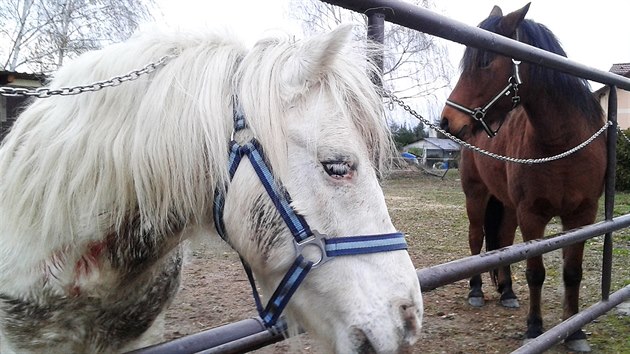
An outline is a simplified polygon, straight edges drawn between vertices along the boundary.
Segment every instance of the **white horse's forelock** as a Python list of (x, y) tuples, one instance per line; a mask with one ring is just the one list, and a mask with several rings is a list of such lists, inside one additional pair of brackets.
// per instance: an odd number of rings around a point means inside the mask
[[(334, 100), (337, 106), (342, 110), (341, 115), (353, 122), (370, 151), (372, 163), (377, 171), (384, 172), (389, 167), (392, 155), (395, 150), (388, 127), (385, 120), (378, 90), (368, 78), (379, 78), (379, 72), (371, 60), (371, 53), (376, 49), (372, 46), (350, 41), (346, 38), (339, 38), (344, 44), (339, 48), (341, 53), (332, 53), (318, 72), (311, 73), (312, 77), (305, 81), (298, 81), (301, 86), (292, 85), (291, 80), (286, 77), (287, 73), (296, 72), (304, 63), (315, 60), (304, 55), (301, 41), (280, 40), (265, 40), (258, 42), (244, 60), (236, 76), (240, 101), (243, 107), (254, 136), (262, 142), (275, 173), (282, 179), (286, 172), (286, 145), (274, 143), (278, 141), (286, 141), (286, 118), (283, 114), (289, 107), (297, 105), (295, 101), (303, 98), (305, 94), (316, 92)], [(360, 144), (362, 142), (347, 142)], [(268, 147), (274, 147), (270, 152)]]

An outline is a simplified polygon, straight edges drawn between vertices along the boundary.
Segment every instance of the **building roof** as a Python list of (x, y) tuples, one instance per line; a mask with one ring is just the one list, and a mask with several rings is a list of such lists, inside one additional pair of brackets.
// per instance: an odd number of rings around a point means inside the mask
[(433, 145), (434, 145), (438, 148), (445, 150), (460, 150), (460, 145), (449, 139), (433, 138), (426, 137), (425, 140), (426, 141)]
[(609, 71), (609, 72), (623, 76), (629, 76), (630, 72), (630, 63), (620, 63), (616, 64), (613, 64)]
[[(618, 64), (613, 64), (609, 70), (609, 72), (626, 77), (630, 77), (630, 63), (616, 63)], [(597, 89), (594, 93), (595, 97), (599, 98), (603, 96), (608, 93), (609, 89), (609, 85), (605, 85)]]
[(42, 74), (16, 72), (10, 71), (6, 71), (0, 70), (0, 86), (6, 85), (18, 80), (36, 81), (42, 84), (46, 79), (46, 75)]
[(423, 149), (437, 149), (453, 151), (458, 151), (461, 149), (460, 145), (456, 143), (449, 139), (443, 139), (437, 138), (427, 137), (406, 146), (405, 145), (405, 149), (411, 148), (411, 147)]

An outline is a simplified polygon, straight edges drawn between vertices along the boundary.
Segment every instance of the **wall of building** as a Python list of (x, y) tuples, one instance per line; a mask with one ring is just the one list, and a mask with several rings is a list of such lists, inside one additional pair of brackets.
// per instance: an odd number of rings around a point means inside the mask
[[(617, 89), (617, 99), (618, 103), (617, 110), (617, 120), (619, 125), (622, 130), (630, 129), (630, 92), (621, 89)], [(607, 114), (609, 92), (607, 88), (600, 98), (600, 102), (603, 108), (605, 113)]]

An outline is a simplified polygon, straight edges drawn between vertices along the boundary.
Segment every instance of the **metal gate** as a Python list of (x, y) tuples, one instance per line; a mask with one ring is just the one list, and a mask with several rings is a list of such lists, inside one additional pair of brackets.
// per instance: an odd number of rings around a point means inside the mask
[[(608, 120), (613, 123), (608, 129), (608, 154), (605, 196), (605, 220), (596, 224), (550, 236), (543, 239), (526, 242), (483, 254), (468, 257), (416, 271), (423, 291), (431, 290), (493, 269), (499, 266), (511, 264), (604, 234), (601, 292), (601, 301), (557, 325), (513, 353), (539, 353), (549, 348), (569, 335), (624, 301), (630, 298), (630, 284), (610, 295), (612, 260), (612, 232), (630, 226), (630, 214), (613, 218), (617, 133), (616, 128), (617, 106), (616, 87), (630, 91), (630, 79), (610, 73), (593, 69), (565, 58), (484, 30), (464, 24), (433, 12), (398, 0), (321, 0), (368, 16), (368, 36), (374, 40), (382, 42), (385, 21), (393, 23), (466, 45), (491, 50), (518, 60), (530, 62), (610, 86), (610, 95), (608, 103)], [(133, 353), (236, 353), (253, 350), (285, 339), (281, 333), (268, 331), (257, 318), (252, 318), (216, 328), (169, 342), (138, 350)]]

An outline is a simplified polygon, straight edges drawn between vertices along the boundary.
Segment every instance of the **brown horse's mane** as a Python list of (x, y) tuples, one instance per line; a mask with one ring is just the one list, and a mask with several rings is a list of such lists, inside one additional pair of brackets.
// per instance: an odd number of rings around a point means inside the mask
[[(550, 99), (566, 101), (570, 105), (580, 109), (584, 115), (595, 122), (601, 123), (602, 109), (598, 101), (594, 98), (588, 81), (562, 72), (534, 64), (529, 64), (530, 68), (528, 74), (523, 80), (531, 83), (535, 82), (538, 87), (543, 88), (544, 95)], [(566, 57), (567, 56), (556, 36), (544, 25), (528, 19), (524, 19), (517, 28), (520, 41), (538, 48)], [(462, 73), (470, 72), (478, 68), (486, 66), (495, 58), (497, 54), (487, 50), (468, 47), (465, 52), (460, 64)], [(480, 23), (480, 28), (496, 33), (501, 17), (491, 16)]]

